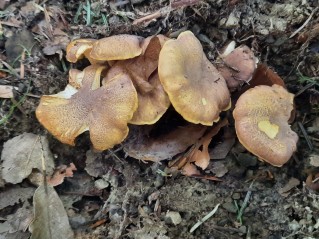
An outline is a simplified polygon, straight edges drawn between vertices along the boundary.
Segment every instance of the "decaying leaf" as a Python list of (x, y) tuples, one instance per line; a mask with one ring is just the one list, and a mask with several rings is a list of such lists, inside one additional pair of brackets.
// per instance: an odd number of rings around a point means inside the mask
[(181, 170), (184, 175), (190, 176), (194, 176), (199, 177), (200, 173), (197, 169), (196, 166), (200, 167), (202, 170), (206, 169), (209, 163), (210, 159), (208, 150), (208, 146), (215, 135), (219, 132), (221, 128), (227, 125), (228, 123), (227, 119), (223, 119), (209, 129), (207, 133), (196, 143), (186, 155), (170, 163), (170, 167), (176, 167)]
[[(10, 225), (11, 227), (9, 231), (9, 233), (13, 233), (19, 231), (26, 231), (28, 228), (33, 219), (32, 211), (32, 207), (28, 201), (25, 201), (22, 207), (18, 209), (15, 213), (7, 216), (7, 221)], [(34, 190), (31, 191), (34, 192)]]
[(317, 175), (309, 174), (306, 180), (306, 186), (310, 189), (315, 191), (319, 191), (319, 173), (315, 174)]
[(13, 86), (5, 85), (0, 85), (0, 98), (13, 98), (14, 94), (13, 96)]
[(293, 177), (288, 181), (289, 182), (277, 191), (284, 197), (287, 197), (292, 189), (300, 184), (300, 182), (297, 178), (293, 178)]
[(6, 189), (6, 190), (0, 193), (0, 210), (8, 206), (11, 206), (17, 204), (15, 203), (23, 202), (28, 199), (31, 198), (34, 192), (34, 189), (30, 187), (26, 188), (17, 187), (13, 187), (13, 188)]
[(223, 135), (222, 140), (219, 144), (215, 145), (210, 151), (209, 149), (210, 158), (216, 160), (221, 159), (225, 159), (227, 155), (235, 144), (236, 136), (235, 132), (232, 131), (228, 128), (226, 128)]
[(62, 165), (56, 168), (55, 171), (52, 176), (48, 180), (48, 184), (52, 185), (50, 186), (55, 186), (59, 185), (63, 183), (65, 177), (73, 177), (73, 171), (76, 171), (77, 169), (73, 163), (70, 163), (70, 166)]
[(33, 199), (34, 211), (34, 220), (30, 225), (29, 229), (32, 234), (31, 239), (47, 239), (51, 238), (58, 239), (69, 239), (74, 238), (73, 232), (71, 229), (66, 212), (63, 206), (62, 202), (53, 187), (48, 185), (47, 188), (47, 193), (44, 186), (39, 186), (35, 192)]
[(5, 181), (9, 182), (14, 184), (19, 183), (30, 175), (33, 169), (42, 170), (41, 159), (43, 155), (45, 161), (47, 172), (51, 173), (54, 167), (54, 162), (53, 157), (49, 149), (48, 142), (45, 136), (40, 136), (30, 133), (22, 133), (24, 134), (15, 137), (11, 139), (4, 143), (3, 150), (1, 155), (2, 165), (2, 176)]
[(180, 127), (175, 130), (168, 133), (157, 138), (153, 138), (143, 135), (139, 136), (133, 141), (126, 144), (123, 150), (130, 156), (137, 159), (147, 161), (152, 161), (156, 162), (167, 159), (170, 159), (174, 156), (184, 151), (193, 144), (202, 136), (206, 129), (206, 126), (190, 124), (184, 127)]

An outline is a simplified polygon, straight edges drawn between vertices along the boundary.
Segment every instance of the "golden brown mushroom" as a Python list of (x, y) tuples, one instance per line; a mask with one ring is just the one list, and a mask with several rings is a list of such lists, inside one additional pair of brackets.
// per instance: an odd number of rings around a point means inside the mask
[(66, 59), (70, 62), (74, 63), (83, 58), (84, 56), (90, 60), (89, 56), (89, 52), (90, 54), (94, 42), (96, 42), (96, 40), (94, 39), (78, 39), (69, 43), (66, 49)]
[(124, 34), (122, 35), (117, 35), (108, 37), (98, 40), (94, 43), (90, 52), (90, 57), (96, 60), (102, 61), (121, 60), (129, 59), (138, 56), (142, 53), (142, 49), (141, 45), (143, 38), (138, 36), (132, 35), (128, 35)]
[(199, 123), (205, 125), (210, 125), (219, 120), (219, 115), (221, 111), (229, 108), (230, 104), (230, 95), (226, 83), (224, 79), (206, 57), (204, 53), (201, 45), (197, 38), (189, 30), (180, 34), (176, 40), (168, 40), (164, 45), (160, 53), (159, 62), (159, 77), (164, 89), (167, 93), (172, 104), (177, 112), (183, 116), (183, 118), (192, 123)]
[(131, 81), (127, 75), (123, 74), (116, 75), (113, 79), (109, 79), (105, 85), (100, 86), (100, 80), (101, 72), (106, 68), (103, 66), (93, 65), (84, 69), (82, 83), (82, 87), (78, 90), (69, 84), (64, 91), (54, 95), (45, 95), (41, 97), (40, 103), (36, 111), (36, 115), (41, 124), (51, 133), (62, 142), (67, 144), (74, 145), (74, 141), (76, 137), (85, 131), (90, 130), (90, 137), (94, 147), (99, 150), (104, 150), (112, 147), (125, 139), (129, 130), (127, 126), (128, 121), (132, 118), (133, 114), (137, 107), (137, 93)]
[(140, 125), (149, 124), (153, 124), (159, 120), (161, 116), (165, 113), (170, 104), (169, 99), (160, 82), (157, 71), (159, 54), (161, 49), (161, 44), (166, 40), (164, 36), (158, 35), (160, 36), (152, 36), (145, 39), (142, 44), (143, 53), (139, 56), (131, 59), (116, 62), (107, 73), (107, 78), (111, 78), (121, 72), (124, 72), (129, 75), (138, 93), (138, 108), (130, 122), (132, 124)]
[(294, 96), (281, 86), (275, 84), (272, 86), (257, 86), (247, 91), (241, 95), (237, 102), (233, 113), (235, 121), (235, 126), (238, 138), (242, 145), (249, 151), (259, 157), (260, 160), (265, 161), (275, 166), (280, 167), (290, 159), (296, 148), (298, 137), (296, 133), (292, 131), (288, 123), (293, 106), (293, 100)]
[(217, 68), (225, 79), (227, 83), (228, 88), (232, 91), (236, 90), (238, 87), (242, 86), (245, 82), (248, 83), (252, 78), (254, 72), (257, 66), (258, 59), (254, 55), (251, 49), (244, 45), (243, 45), (236, 48), (227, 54), (221, 55), (221, 58), (217, 62), (216, 66)]

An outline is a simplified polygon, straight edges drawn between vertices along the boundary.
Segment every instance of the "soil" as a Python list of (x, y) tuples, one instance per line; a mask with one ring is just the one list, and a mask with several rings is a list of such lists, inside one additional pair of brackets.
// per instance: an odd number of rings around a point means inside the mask
[[(158, 18), (135, 26), (132, 21), (154, 12), (168, 5), (169, 1), (118, 0), (114, 1), (48, 1), (34, 1), (38, 7), (27, 1), (9, 1), (0, 4), (0, 58), (4, 69), (8, 69), (6, 62), (19, 71), (21, 62), (13, 62), (21, 50), (14, 47), (23, 45), (31, 51), (25, 52), (23, 80), (11, 72), (0, 78), (0, 85), (10, 85), (14, 87), (14, 99), (21, 102), (7, 120), (3, 120), (15, 103), (7, 99), (1, 99), (0, 151), (6, 141), (26, 132), (47, 136), (56, 166), (73, 162), (77, 169), (73, 177), (65, 178), (64, 183), (55, 188), (64, 204), (75, 238), (145, 238), (149, 239), (188, 238), (204, 239), (213, 238), (310, 238), (319, 238), (319, 194), (306, 184), (306, 178), (319, 172), (319, 117), (319, 16), (318, 1), (290, 0), (286, 1), (260, 0), (231, 0), (183, 1), (193, 3), (185, 7), (178, 7)], [(238, 45), (244, 44), (253, 49), (260, 62), (265, 63), (285, 81), (288, 90), (295, 94), (296, 116), (291, 128), (299, 135), (298, 150), (287, 164), (277, 168), (253, 158), (237, 141), (229, 154), (223, 159), (211, 161), (206, 173), (219, 172), (215, 165), (220, 165), (226, 171), (219, 182), (183, 176), (179, 173), (165, 174), (168, 164), (167, 160), (160, 163), (143, 162), (126, 156), (120, 145), (111, 152), (107, 151), (100, 153), (91, 151), (91, 144), (86, 133), (78, 138), (75, 147), (62, 144), (43, 128), (34, 115), (41, 95), (58, 93), (67, 85), (68, 71), (71, 67), (80, 69), (87, 63), (71, 64), (65, 60), (65, 47), (70, 40), (81, 38), (99, 38), (126, 33), (145, 37), (159, 33), (172, 37), (185, 30), (191, 30), (200, 40), (207, 56), (213, 63), (218, 56), (218, 51), (233, 39)], [(23, 205), (20, 199), (20, 203), (0, 209), (0, 222), (4, 223), (10, 214), (14, 213)], [(28, 230), (18, 230), (12, 233), (0, 231), (0, 238), (30, 238)], [(219, 205), (215, 214), (191, 233), (192, 226)], [(5, 194), (13, 185), (0, 180), (0, 191)], [(240, 218), (238, 207), (243, 206), (246, 197), (247, 205)], [(97, 180), (101, 183), (108, 183), (104, 189), (97, 189)], [(18, 185), (22, 187), (31, 186), (27, 179)], [(290, 37), (300, 26), (304, 26), (294, 36)], [(91, 18), (87, 15), (89, 2)], [(241, 159), (235, 155), (237, 151), (242, 155)], [(130, 137), (135, 131), (131, 130)]]

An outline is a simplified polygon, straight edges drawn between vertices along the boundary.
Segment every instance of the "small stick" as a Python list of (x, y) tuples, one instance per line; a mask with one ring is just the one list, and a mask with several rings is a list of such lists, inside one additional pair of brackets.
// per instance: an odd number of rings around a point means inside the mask
[(313, 149), (313, 146), (307, 133), (304, 127), (301, 122), (298, 122), (298, 125), (307, 143), (309, 148), (312, 152)]
[(218, 203), (213, 210), (209, 213), (203, 218), (201, 219), (190, 229), (190, 233), (194, 232), (200, 225), (206, 221), (215, 214), (218, 209), (218, 208), (220, 205), (220, 203)]
[(291, 34), (289, 38), (292, 38), (293, 37), (305, 27), (309, 22), (313, 16), (315, 12), (319, 9), (319, 7), (316, 7), (309, 16), (307, 20), (302, 24), (303, 25), (299, 27), (295, 32)]

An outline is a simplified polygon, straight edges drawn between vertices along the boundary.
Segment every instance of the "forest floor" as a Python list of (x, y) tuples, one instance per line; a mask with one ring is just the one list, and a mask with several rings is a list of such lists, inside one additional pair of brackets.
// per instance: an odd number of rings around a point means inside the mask
[[(58, 194), (52, 203), (58, 208), (61, 199), (75, 238), (135, 238), (158, 239), (181, 238), (187, 239), (260, 238), (264, 239), (295, 238), (319, 239), (319, 205), (318, 182), (312, 178), (319, 171), (319, 1), (290, 0), (286, 1), (258, 0), (243, 1), (239, 0), (176, 1), (182, 3), (170, 9), (168, 0), (145, 0), (39, 1), (9, 1), (0, 2), (0, 115), (0, 151), (15, 137), (15, 141), (11, 141), (9, 157), (25, 147), (36, 151), (26, 160), (2, 156), (0, 178), (0, 239), (30, 238), (31, 234), (28, 228), (30, 223), (40, 231), (41, 223), (33, 217), (35, 202), (48, 199), (34, 196), (35, 190), (41, 182), (41, 152), (45, 151), (52, 162), (46, 165), (49, 174), (55, 170), (63, 176), (55, 189)], [(185, 176), (179, 173), (167, 173), (168, 159), (159, 163), (145, 162), (128, 157), (122, 149), (126, 142), (110, 151), (100, 152), (92, 151), (88, 134), (80, 135), (74, 148), (61, 143), (43, 128), (34, 115), (41, 96), (56, 93), (64, 89), (68, 81), (68, 70), (72, 67), (82, 68), (81, 64), (72, 65), (65, 60), (65, 46), (72, 40), (80, 38), (91, 38), (96, 39), (119, 34), (132, 34), (145, 37), (157, 34), (163, 34), (172, 38), (187, 30), (191, 30), (199, 39), (209, 60), (214, 63), (220, 50), (233, 39), (238, 45), (244, 44), (252, 48), (259, 62), (266, 64), (283, 79), (288, 90), (295, 94), (296, 116), (291, 128), (299, 135), (297, 151), (287, 164), (278, 168), (260, 161), (242, 148), (237, 139), (225, 158), (211, 161), (204, 173), (217, 176), (220, 181)], [(220, 205), (215, 214), (191, 233), (192, 227), (214, 209)], [(145, 16), (161, 10), (160, 14), (149, 21), (135, 21)], [(210, 146), (211, 150), (222, 141), (222, 132)], [(38, 150), (35, 142), (39, 136), (43, 142)], [(66, 224), (52, 234), (66, 232)], [(132, 125), (129, 138), (136, 132)], [(61, 212), (55, 219), (63, 221)], [(230, 122), (229, 129), (235, 127)], [(31, 238), (39, 238), (34, 233)]]

